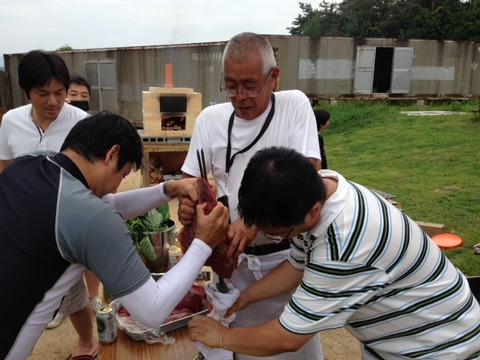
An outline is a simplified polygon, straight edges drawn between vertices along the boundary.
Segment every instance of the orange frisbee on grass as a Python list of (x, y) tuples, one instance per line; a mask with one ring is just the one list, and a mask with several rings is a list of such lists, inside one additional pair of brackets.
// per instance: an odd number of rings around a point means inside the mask
[(441, 234), (435, 235), (431, 238), (439, 247), (445, 249), (449, 249), (457, 247), (461, 245), (463, 241), (461, 237), (457, 235), (449, 233), (445, 233)]

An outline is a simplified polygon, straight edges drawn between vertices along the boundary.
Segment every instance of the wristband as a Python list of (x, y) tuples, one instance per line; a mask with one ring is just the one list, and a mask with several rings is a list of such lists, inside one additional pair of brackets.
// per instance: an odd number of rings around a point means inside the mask
[(163, 183), (163, 192), (165, 196), (171, 199), (173, 199), (175, 197), (169, 190), (167, 186), (167, 183), (176, 180), (168, 180), (164, 182)]

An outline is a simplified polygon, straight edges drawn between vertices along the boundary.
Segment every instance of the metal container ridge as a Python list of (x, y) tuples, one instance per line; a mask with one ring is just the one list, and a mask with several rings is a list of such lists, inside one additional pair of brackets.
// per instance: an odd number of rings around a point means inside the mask
[(150, 272), (157, 273), (164, 272), (168, 270), (169, 266), (169, 250), (170, 246), (176, 243), (176, 225), (173, 220), (169, 219), (166, 223), (168, 228), (159, 232), (139, 232), (139, 238), (148, 237), (154, 246), (156, 259), (152, 261), (145, 260), (145, 265), (149, 268)]
[(104, 305), (99, 308), (96, 313), (96, 317), (98, 336), (98, 341), (103, 344), (111, 343), (115, 341), (117, 337), (117, 327), (115, 321), (114, 310), (112, 306), (108, 305)]

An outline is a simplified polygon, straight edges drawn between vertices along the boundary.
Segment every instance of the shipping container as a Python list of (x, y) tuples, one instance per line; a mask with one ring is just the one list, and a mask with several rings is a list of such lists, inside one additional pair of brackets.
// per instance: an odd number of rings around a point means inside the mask
[[(312, 101), (372, 97), (395, 99), (410, 98), (417, 99), (478, 98), (480, 94), (479, 66), (480, 62), (480, 43), (455, 41), (377, 39), (362, 39), (335, 37), (313, 37), (265, 35), (274, 47), (280, 71), (278, 90), (299, 89), (309, 96)], [(108, 110), (116, 112), (130, 120), (137, 126), (142, 127), (142, 91), (147, 91), (151, 87), (164, 87), (166, 79), (165, 70), (166, 64), (173, 64), (173, 87), (191, 88), (202, 95), (202, 107), (228, 100), (219, 90), (222, 73), (222, 56), (226, 41), (219, 42), (97, 49), (72, 50), (59, 53), (65, 61), (71, 72), (85, 76), (92, 86), (91, 111)], [(17, 72), (19, 62), (23, 54), (8, 54), (3, 56), (10, 84), (12, 106), (17, 107), (28, 102), (19, 86)]]

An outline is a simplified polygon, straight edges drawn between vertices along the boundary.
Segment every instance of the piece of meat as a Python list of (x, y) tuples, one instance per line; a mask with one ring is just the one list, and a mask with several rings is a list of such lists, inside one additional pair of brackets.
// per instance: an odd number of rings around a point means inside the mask
[(129, 317), (130, 315), (130, 314), (123, 306), (117, 311), (119, 312), (117, 312), (119, 316), (124, 317)]
[(189, 309), (194, 313), (199, 312), (205, 308), (206, 301), (206, 292), (203, 286), (198, 285), (194, 283), (188, 292), (184, 297), (177, 305), (174, 309)]
[(172, 312), (165, 320), (163, 323), (163, 324), (167, 324), (171, 322), (185, 318), (194, 314), (195, 313), (191, 310), (186, 308), (177, 309), (175, 308)]
[[(233, 257), (227, 258), (226, 255), (229, 245), (226, 238), (222, 243), (215, 247), (211, 255), (207, 260), (205, 264), (206, 266), (210, 266), (215, 273), (220, 277), (225, 278), (231, 278), (233, 271), (237, 268), (238, 257)], [(207, 203), (205, 211), (207, 215), (215, 206), (217, 202), (213, 188), (206, 179), (200, 178), (197, 188), (199, 199), (199, 203)], [(191, 244), (195, 236), (196, 224), (196, 217), (194, 217), (193, 222), (189, 225), (181, 229), (178, 236), (184, 253), (186, 252)]]

